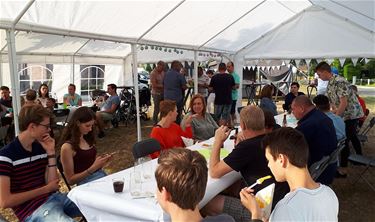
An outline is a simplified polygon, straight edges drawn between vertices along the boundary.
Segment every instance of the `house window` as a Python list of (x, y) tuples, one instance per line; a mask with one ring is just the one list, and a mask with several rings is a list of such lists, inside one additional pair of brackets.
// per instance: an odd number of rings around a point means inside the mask
[(81, 80), (81, 92), (82, 100), (85, 101), (91, 101), (90, 92), (95, 89), (103, 89), (104, 81), (104, 72), (105, 66), (103, 65), (89, 65), (91, 66), (86, 65), (82, 65), (80, 66)]
[(52, 79), (53, 65), (51, 64), (35, 64), (31, 65), (25, 64), (18, 64), (18, 71), (20, 83), (20, 91), (21, 95), (24, 95), (28, 89), (33, 89), (37, 91), (38, 91), (40, 85), (44, 83), (48, 85), (50, 93), (51, 91), (52, 83)]

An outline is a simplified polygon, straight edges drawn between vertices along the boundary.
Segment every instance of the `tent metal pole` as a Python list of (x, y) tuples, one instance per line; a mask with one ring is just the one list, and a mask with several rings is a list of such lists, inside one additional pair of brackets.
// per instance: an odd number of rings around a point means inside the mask
[(131, 44), (132, 58), (132, 71), (133, 75), (134, 87), (136, 102), (136, 109), (137, 127), (137, 141), (141, 141), (141, 127), (140, 122), (139, 97), (138, 80), (137, 61), (137, 51), (136, 44)]
[(70, 77), (70, 83), (71, 81), (74, 85), (75, 84), (74, 79), (75, 81), (75, 55), (73, 55), (72, 58), (72, 71)]
[(9, 63), (11, 84), (11, 92), (13, 99), (12, 98), (13, 114), (15, 130), (16, 137), (19, 133), (19, 111), (21, 106), (20, 101), (20, 87), (18, 78), (17, 65), (16, 57), (15, 40), (15, 34), (14, 30), (13, 30), (7, 29), (9, 30), (6, 30), (7, 39)]
[(193, 75), (194, 83), (194, 94), (198, 94), (198, 58), (197, 60), (198, 56), (198, 53), (195, 49), (194, 54), (194, 71)]
[(2, 67), (2, 61), (1, 60), (2, 56), (0, 56), (0, 86), (4, 85), (3, 84), (3, 80)]
[(12, 24), (13, 29), (22, 17), (27, 11), (35, 1), (36, 0), (30, 0), (18, 15), (15, 19)]

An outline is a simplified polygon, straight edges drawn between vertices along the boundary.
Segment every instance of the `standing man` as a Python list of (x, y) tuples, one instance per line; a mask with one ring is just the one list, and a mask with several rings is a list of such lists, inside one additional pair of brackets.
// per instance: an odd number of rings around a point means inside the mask
[(343, 77), (337, 75), (333, 75), (331, 71), (331, 67), (325, 62), (320, 62), (316, 68), (316, 72), (322, 80), (328, 81), (327, 91), (327, 95), (329, 99), (333, 112), (337, 115), (342, 117), (345, 123), (346, 135), (347, 136), (346, 145), (341, 154), (341, 159), (340, 163), (342, 168), (338, 169), (339, 176), (345, 177), (347, 172), (348, 158), (350, 153), (349, 146), (349, 141), (351, 141), (354, 148), (357, 154), (362, 154), (361, 144), (357, 136), (357, 128), (359, 120), (364, 114), (359, 102), (354, 92), (350, 88), (350, 83), (346, 81)]
[(285, 97), (285, 103), (283, 104), (283, 108), (285, 111), (289, 111), (291, 108), (292, 101), (298, 96), (302, 95), (306, 95), (302, 92), (299, 92), (299, 90), (300, 86), (298, 82), (292, 82), (290, 87), (290, 91)]
[(230, 116), (229, 116), (232, 103), (232, 90), (235, 86), (235, 82), (233, 76), (226, 73), (226, 67), (225, 63), (220, 63), (218, 69), (219, 73), (213, 76), (209, 85), (209, 89), (215, 93), (214, 110), (215, 116), (220, 125), (224, 125), (228, 124), (230, 120)]
[[(291, 107), (294, 115), (298, 121), (296, 129), (301, 132), (304, 136), (306, 140), (309, 147), (309, 157), (308, 166), (310, 166), (314, 163), (321, 160), (324, 156), (328, 156), (335, 150), (337, 146), (337, 142), (335, 129), (332, 121), (329, 117), (319, 110), (315, 108), (310, 99), (306, 95), (302, 95), (295, 98), (292, 103)], [(317, 181), (327, 185), (331, 184), (335, 176), (337, 165), (336, 163), (331, 163), (333, 164), (329, 165), (317, 180)]]
[(21, 133), (9, 144), (0, 150), (0, 208), (12, 208), (14, 212), (20, 221), (74, 221), (71, 217), (80, 216), (78, 208), (64, 195), (57, 192), (59, 188), (59, 178), (57, 173), (56, 164), (55, 141), (50, 137), (51, 125), (50, 121), (51, 115), (50, 111), (39, 105), (26, 105), (21, 108), (19, 116), (19, 125)]
[(184, 104), (183, 103), (184, 96), (183, 92), (187, 89), (187, 85), (186, 80), (184, 76), (180, 74), (180, 69), (181, 71), (182, 65), (180, 61), (174, 60), (171, 65), (171, 69), (165, 74), (164, 81), (164, 99), (166, 99), (176, 101), (176, 103), (178, 115), (176, 119), (176, 123), (180, 124), (181, 120), (181, 117)]
[(104, 131), (105, 123), (111, 121), (113, 117), (113, 114), (116, 112), (117, 108), (120, 104), (120, 99), (116, 92), (117, 88), (118, 87), (114, 84), (108, 84), (107, 87), (107, 93), (111, 95), (110, 96), (105, 102), (100, 111), (96, 112), (96, 120), (99, 131), (98, 137), (102, 139), (105, 135)]
[(158, 120), (158, 116), (160, 111), (160, 103), (164, 98), (164, 86), (163, 88), (164, 72), (165, 64), (163, 61), (159, 61), (157, 64), (156, 68), (152, 71), (150, 75), (151, 87), (151, 92), (153, 100), (154, 105), (153, 118), (153, 123), (157, 125)]
[(230, 115), (231, 113), (231, 121), (232, 125), (234, 125), (236, 118), (235, 111), (236, 105), (238, 98), (238, 91), (240, 82), (240, 78), (238, 74), (234, 71), (234, 65), (231, 61), (227, 63), (227, 70), (229, 74), (233, 76), (235, 84), (232, 90), (232, 101)]

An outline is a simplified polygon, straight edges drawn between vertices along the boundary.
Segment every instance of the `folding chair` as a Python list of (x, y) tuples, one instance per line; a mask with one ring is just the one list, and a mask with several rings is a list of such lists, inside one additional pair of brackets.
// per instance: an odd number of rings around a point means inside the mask
[(60, 174), (62, 177), (69, 191), (71, 190), (71, 188), (65, 176), (63, 168), (61, 161), (61, 156), (59, 156), (61, 155), (57, 156), (56, 160), (56, 164)]
[[(359, 173), (359, 176), (354, 180), (353, 184), (354, 184), (361, 178), (366, 182), (373, 191), (375, 191), (375, 189), (374, 185), (371, 184), (365, 175), (365, 174), (368, 170), (370, 173), (370, 167), (375, 167), (375, 158), (367, 156), (356, 154), (351, 154), (348, 159), (352, 163), (365, 166), (365, 169)], [(372, 176), (371, 176), (372, 178), (374, 177)]]
[(61, 137), (62, 131), (67, 124), (68, 122), (69, 112), (70, 114), (70, 109), (57, 109), (53, 111), (53, 113), (55, 117), (53, 121), (54, 121), (52, 125), (52, 130), (57, 129), (59, 132), (59, 134)]
[(370, 120), (368, 125), (358, 134), (358, 138), (361, 142), (363, 144), (368, 141), (367, 135), (368, 133), (375, 124), (375, 117), (371, 117), (373, 118)]
[(132, 151), (134, 159), (138, 159), (139, 158), (144, 157), (162, 149), (158, 141), (152, 138), (141, 141), (137, 142), (133, 145), (133, 147)]
[(346, 138), (343, 138), (338, 142), (337, 147), (329, 156), (325, 156), (320, 160), (312, 164), (309, 169), (311, 176), (314, 180), (318, 179), (319, 177), (329, 165), (337, 162), (339, 155), (344, 147), (345, 147), (345, 142)]
[(6, 145), (6, 139), (8, 132), (9, 125), (5, 125), (7, 126), (0, 126), (0, 148), (1, 148)]
[[(71, 187), (66, 178), (64, 172), (63, 167), (61, 161), (61, 157), (59, 154), (56, 159), (56, 163), (58, 170), (64, 181), (64, 182), (66, 185), (69, 191), (71, 190)], [(83, 215), (82, 215), (80, 220), (78, 221), (81, 222), (85, 222), (87, 221)]]

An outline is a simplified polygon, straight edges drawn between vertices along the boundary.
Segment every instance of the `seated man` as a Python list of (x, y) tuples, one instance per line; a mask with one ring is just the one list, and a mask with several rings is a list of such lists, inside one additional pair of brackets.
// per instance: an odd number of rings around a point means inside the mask
[(192, 151), (187, 149), (171, 149), (162, 152), (158, 160), (159, 165), (158, 166), (155, 173), (155, 177), (157, 182), (157, 192), (156, 194), (158, 202), (165, 212), (167, 212), (171, 217), (172, 222), (184, 221), (197, 222), (221, 221), (222, 222), (234, 222), (233, 218), (227, 215), (221, 215), (214, 217), (210, 217), (202, 218), (198, 208), (198, 204), (204, 197), (206, 188), (208, 175), (207, 168), (207, 163), (204, 157), (196, 151)]
[[(265, 136), (263, 140), (263, 145), (266, 150), (266, 157), (268, 161), (268, 165), (272, 172), (276, 180), (280, 182), (287, 181), (291, 191), (281, 200), (277, 204), (271, 214), (269, 221), (338, 221), (338, 200), (333, 190), (329, 187), (315, 182), (311, 177), (307, 168), (308, 157), (309, 153), (309, 148), (303, 135), (297, 131), (291, 128), (281, 128)], [(245, 188), (240, 193), (241, 201), (245, 207), (251, 211), (253, 221), (263, 219), (261, 211), (255, 199), (254, 195), (248, 193), (252, 191)]]
[(26, 92), (25, 98), (24, 105), (31, 105), (40, 104), (38, 100), (37, 102), (37, 93), (36, 91), (32, 89), (28, 89)]
[(97, 124), (99, 131), (98, 137), (102, 139), (105, 135), (104, 132), (105, 122), (108, 122), (112, 120), (114, 112), (115, 113), (117, 109), (117, 108), (120, 104), (120, 99), (116, 92), (117, 88), (118, 87), (114, 84), (108, 84), (107, 87), (107, 93), (111, 95), (108, 98), (105, 102), (100, 111), (96, 112), (96, 118)]
[(80, 95), (75, 93), (76, 89), (76, 86), (73, 84), (69, 84), (68, 89), (68, 93), (63, 96), (63, 103), (67, 105), (74, 106), (82, 106), (82, 100)]
[[(240, 113), (240, 124), (242, 131), (237, 136), (236, 146), (228, 156), (222, 160), (220, 160), (220, 150), (229, 134), (228, 129), (224, 126), (222, 126), (216, 130), (214, 143), (209, 163), (209, 171), (212, 178), (219, 178), (234, 170), (241, 173), (242, 176), (247, 184), (253, 184), (257, 179), (272, 174), (267, 166), (267, 161), (264, 154), (264, 151), (261, 146), (261, 142), (265, 134), (265, 120), (263, 111), (259, 107), (253, 106), (245, 106)], [(223, 212), (228, 214), (235, 218), (236, 221), (247, 221), (251, 218), (248, 211), (241, 205), (239, 198), (231, 197), (222, 195), (218, 195), (206, 205), (203, 212), (209, 215), (216, 215)], [(276, 189), (273, 201), (275, 204), (285, 195), (288, 190), (283, 190), (283, 188), (287, 188), (287, 185), (276, 184)], [(264, 186), (269, 185), (265, 182)], [(272, 182), (272, 180), (268, 180), (267, 182)], [(234, 192), (238, 193), (239, 189)]]
[(0, 150), (0, 208), (12, 208), (14, 212), (20, 221), (74, 221), (71, 217), (81, 216), (78, 208), (64, 195), (57, 192), (59, 188), (59, 179), (56, 168), (55, 140), (49, 136), (50, 129), (50, 122), (51, 112), (40, 105), (27, 105), (22, 107), (19, 116), (19, 125), (21, 133), (9, 144)]
[(332, 121), (335, 128), (336, 136), (336, 137), (338, 141), (344, 138), (346, 138), (345, 128), (345, 124), (342, 118), (338, 116), (331, 112), (330, 111), (330, 105), (328, 97), (324, 95), (317, 95), (313, 100), (313, 101), (318, 109), (326, 114)]
[(289, 111), (291, 107), (292, 102), (295, 98), (296, 97), (302, 95), (306, 95), (302, 92), (299, 92), (299, 90), (300, 86), (298, 82), (292, 82), (291, 84), (290, 91), (285, 97), (285, 103), (283, 104), (283, 108), (285, 111)]
[[(320, 160), (325, 156), (329, 156), (337, 147), (337, 142), (335, 129), (332, 121), (329, 117), (322, 112), (315, 108), (310, 99), (306, 96), (302, 95), (295, 98), (292, 104), (292, 110), (294, 115), (298, 121), (296, 129), (300, 131), (304, 135), (306, 140), (309, 147), (309, 157), (308, 166), (310, 166), (314, 163)], [(336, 172), (337, 164), (333, 163), (326, 168), (326, 169), (317, 180), (317, 181), (327, 185), (332, 183)]]

